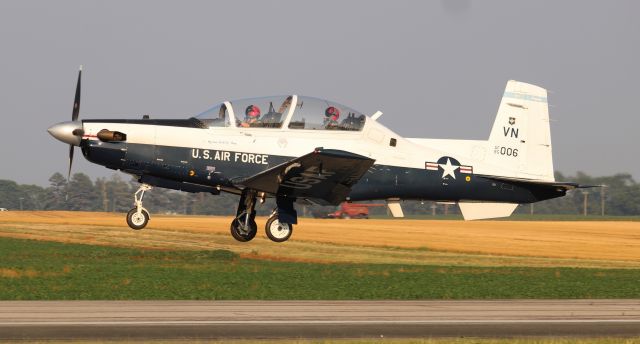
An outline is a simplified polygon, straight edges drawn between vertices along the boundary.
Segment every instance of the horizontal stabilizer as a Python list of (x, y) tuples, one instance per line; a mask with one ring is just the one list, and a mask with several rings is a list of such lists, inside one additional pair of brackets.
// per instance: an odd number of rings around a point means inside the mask
[(459, 202), (458, 204), (465, 220), (474, 220), (494, 218), (507, 217), (511, 215), (517, 206), (519, 204), (509, 203), (493, 203)]

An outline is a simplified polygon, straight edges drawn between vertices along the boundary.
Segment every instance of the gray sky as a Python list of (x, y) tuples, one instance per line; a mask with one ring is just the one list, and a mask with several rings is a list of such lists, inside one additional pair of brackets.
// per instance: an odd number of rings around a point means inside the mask
[[(70, 119), (78, 65), (84, 64), (81, 118), (138, 118), (144, 114), (162, 118), (183, 117), (198, 113), (221, 100), (294, 93), (330, 99), (370, 114), (379, 109), (385, 113), (380, 121), (403, 136), (416, 137), (487, 139), (507, 79), (514, 79), (539, 85), (549, 90), (555, 169), (571, 174), (581, 170), (596, 176), (628, 171), (640, 180), (637, 137), (640, 124), (638, 104), (640, 93), (640, 36), (640, 1), (481, 1), (459, 0), (421, 1), (173, 1), (4, 1), (0, 2), (0, 112), (2, 119), (0, 178), (44, 185), (54, 171), (66, 172), (68, 148), (47, 134), (47, 126)], [(111, 174), (111, 170), (89, 164), (77, 150), (73, 172), (85, 172), (93, 178)]]

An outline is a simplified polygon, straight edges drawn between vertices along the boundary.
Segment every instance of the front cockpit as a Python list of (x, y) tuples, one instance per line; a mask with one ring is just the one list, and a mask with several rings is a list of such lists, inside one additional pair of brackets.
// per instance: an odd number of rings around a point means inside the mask
[(250, 128), (286, 128), (294, 130), (326, 130), (349, 131), (361, 131), (364, 126), (367, 117), (361, 113), (346, 106), (337, 103), (322, 99), (310, 97), (292, 95), (290, 96), (280, 96), (243, 99), (223, 102), (194, 117), (208, 128), (223, 127)]

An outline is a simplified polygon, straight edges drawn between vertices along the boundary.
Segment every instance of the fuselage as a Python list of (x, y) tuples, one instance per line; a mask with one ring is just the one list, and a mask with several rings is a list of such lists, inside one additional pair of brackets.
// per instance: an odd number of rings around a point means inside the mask
[[(532, 188), (523, 183), (498, 181), (485, 177), (496, 173), (495, 168), (466, 156), (452, 154), (405, 139), (371, 118), (363, 116), (359, 130), (326, 130), (297, 128), (291, 124), (295, 118), (293, 111), (283, 114), (281, 126), (245, 127), (239, 125), (240, 121), (233, 117), (231, 123), (226, 126), (208, 126), (196, 118), (176, 120), (141, 119), (137, 120), (84, 120), (81, 146), (84, 156), (91, 162), (141, 177), (199, 185), (205, 187), (202, 191), (210, 190), (237, 191), (238, 181), (313, 151), (317, 147), (347, 151), (374, 159), (375, 163), (352, 189), (347, 200), (356, 201), (380, 199), (403, 199), (449, 201), (465, 200), (520, 203), (528, 203), (564, 195), (564, 191), (548, 188)], [(96, 136), (103, 129), (125, 133), (126, 141), (104, 142)]]

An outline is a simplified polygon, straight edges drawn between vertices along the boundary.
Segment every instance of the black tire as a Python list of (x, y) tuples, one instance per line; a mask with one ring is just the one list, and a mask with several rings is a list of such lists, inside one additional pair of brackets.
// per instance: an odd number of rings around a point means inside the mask
[(150, 217), (147, 211), (143, 210), (141, 212), (142, 218), (137, 213), (137, 209), (133, 208), (128, 212), (126, 217), (127, 223), (129, 227), (135, 230), (140, 230), (146, 227), (149, 221)]
[(238, 241), (243, 242), (247, 242), (252, 240), (256, 236), (257, 232), (257, 225), (254, 219), (250, 219), (249, 225), (251, 230), (245, 234), (240, 231), (240, 225), (241, 227), (240, 221), (236, 218), (231, 222), (230, 230), (232, 237)]
[(282, 224), (279, 223), (277, 215), (272, 215), (268, 220), (265, 226), (265, 231), (268, 238), (273, 241), (278, 243), (287, 241), (291, 237), (293, 230), (293, 224), (286, 223)]

